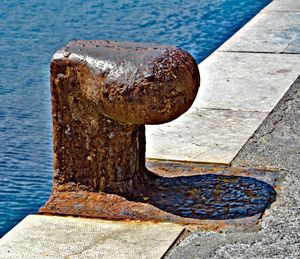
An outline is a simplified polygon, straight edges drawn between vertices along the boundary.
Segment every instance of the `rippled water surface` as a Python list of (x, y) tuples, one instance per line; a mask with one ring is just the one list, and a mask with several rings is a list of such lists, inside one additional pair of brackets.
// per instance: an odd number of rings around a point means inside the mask
[(52, 170), (51, 122), (49, 84), (49, 61), (54, 51), (74, 39), (105, 39), (165, 43), (175, 44), (187, 50), (200, 62), (259, 11), (269, 0), (163, 0), (138, 0), (134, 1), (124, 0), (108, 1), (84, 0), (29, 0), (0, 0), (0, 164), (0, 236), (5, 233), (29, 213), (34, 213), (46, 200), (51, 190)]

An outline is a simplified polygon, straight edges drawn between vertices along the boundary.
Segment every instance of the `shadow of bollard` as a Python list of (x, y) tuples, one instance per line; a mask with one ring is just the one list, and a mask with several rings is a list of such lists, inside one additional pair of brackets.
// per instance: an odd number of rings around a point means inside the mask
[(254, 178), (238, 176), (230, 176), (209, 174), (199, 176), (161, 177), (150, 183), (144, 189), (140, 198), (134, 201), (146, 202), (162, 210), (179, 216), (204, 220), (222, 220), (244, 218), (260, 214), (275, 201), (276, 193), (272, 186), (264, 182)]

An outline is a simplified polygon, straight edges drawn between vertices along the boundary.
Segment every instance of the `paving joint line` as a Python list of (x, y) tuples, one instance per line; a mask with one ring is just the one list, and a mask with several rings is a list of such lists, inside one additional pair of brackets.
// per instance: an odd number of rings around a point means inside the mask
[(237, 51), (233, 50), (219, 50), (216, 52), (221, 52), (226, 53), (224, 52), (231, 53), (240, 53), (257, 54), (277, 54), (284, 55), (282, 54), (291, 55), (300, 55), (300, 52), (274, 52), (258, 51), (245, 51), (235, 50)]
[(287, 11), (273, 10), (266, 10), (263, 12), (271, 12), (286, 13), (300, 13), (300, 11)]
[(178, 235), (177, 237), (164, 253), (161, 257), (161, 259), (167, 258), (166, 257), (169, 253), (170, 255), (170, 251), (180, 244), (184, 238), (185, 239), (188, 236), (190, 231), (187, 229), (187, 225), (185, 225), (182, 230)]
[(219, 111), (217, 110), (223, 111), (238, 112), (253, 113), (270, 113), (270, 111), (260, 111), (254, 110), (256, 111), (248, 110), (232, 109), (228, 108), (224, 108), (210, 107), (199, 107), (199, 110), (210, 110)]

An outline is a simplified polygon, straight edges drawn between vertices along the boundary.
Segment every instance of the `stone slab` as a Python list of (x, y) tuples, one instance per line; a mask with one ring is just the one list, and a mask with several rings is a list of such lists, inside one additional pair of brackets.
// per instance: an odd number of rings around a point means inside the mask
[[(218, 49), (222, 51), (257, 52), (276, 53), (300, 53), (300, 28), (299, 24), (300, 18), (300, 12), (269, 12), (267, 8), (262, 11), (231, 38)], [(292, 44), (293, 48), (289, 48)]]
[(171, 122), (157, 126), (146, 126), (146, 133), (147, 145), (146, 154), (147, 158), (183, 161), (204, 162), (229, 164), (231, 161), (267, 115), (267, 113), (255, 112), (250, 112), (223, 110), (215, 110), (191, 108), (186, 114)]
[(168, 249), (182, 232), (184, 227), (179, 225), (164, 223), (157, 224), (153, 223), (127, 222), (116, 222), (99, 220), (65, 217), (32, 215), (28, 216), (0, 240), (0, 258), (8, 259), (27, 258), (94, 258), (161, 258)]
[(273, 0), (269, 5), (267, 8), (268, 11), (288, 12), (299, 12), (300, 10), (300, 1), (296, 0)]
[(226, 109), (244, 111), (249, 111), (270, 112), (279, 101), (292, 83), (296, 80), (300, 70), (300, 55), (263, 54), (259, 53), (242, 53), (220, 52), (216, 52), (203, 62), (199, 66), (201, 77), (201, 84), (198, 95), (192, 107), (222, 109)]

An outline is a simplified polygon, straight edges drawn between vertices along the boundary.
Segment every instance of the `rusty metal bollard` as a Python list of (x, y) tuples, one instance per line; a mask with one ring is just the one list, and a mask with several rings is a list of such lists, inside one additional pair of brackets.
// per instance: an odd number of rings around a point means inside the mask
[(55, 53), (51, 62), (51, 82), (53, 129), (54, 161), (54, 176), (52, 194), (45, 206), (40, 209), (40, 213), (47, 214), (77, 215), (93, 217), (107, 217), (103, 208), (105, 200), (120, 196), (130, 199), (134, 199), (140, 196), (142, 191), (156, 176), (145, 168), (145, 124), (159, 124), (173, 120), (189, 109), (196, 96), (200, 82), (200, 78), (197, 65), (191, 55), (179, 48), (167, 45), (158, 45), (135, 43), (125, 43), (106, 41), (84, 41), (78, 40), (70, 43), (64, 48)]

